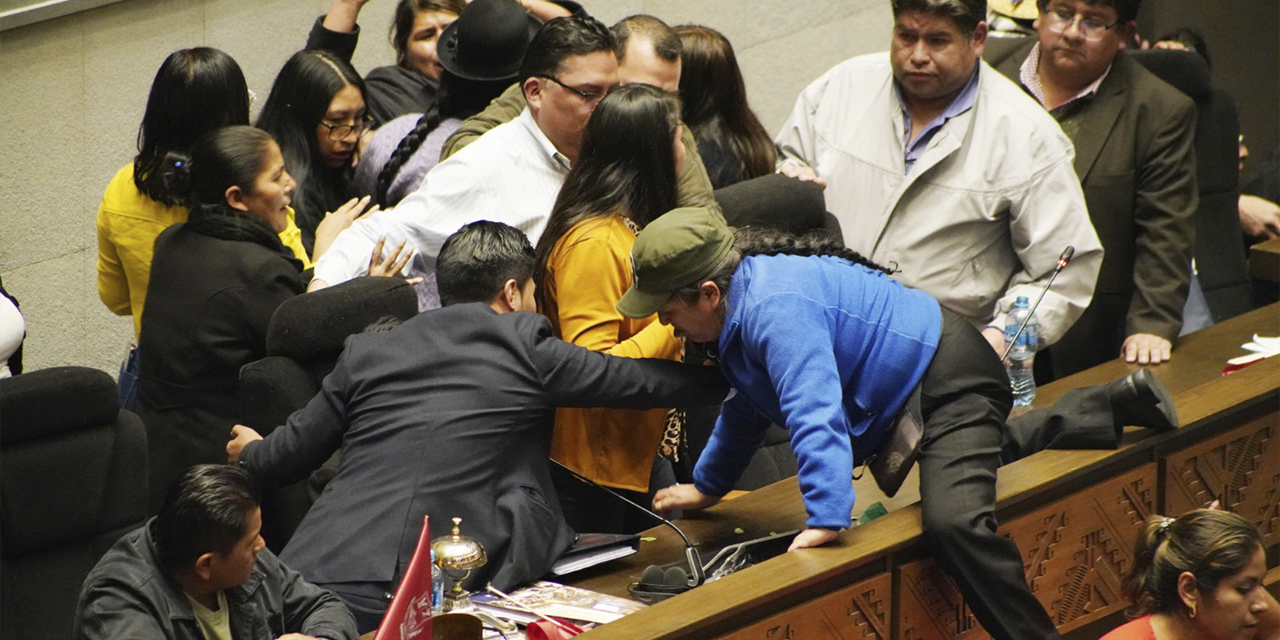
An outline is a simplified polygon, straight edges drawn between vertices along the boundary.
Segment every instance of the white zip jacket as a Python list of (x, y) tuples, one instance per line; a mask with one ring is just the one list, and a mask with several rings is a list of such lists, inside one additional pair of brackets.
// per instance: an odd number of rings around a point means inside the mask
[(825, 193), (827, 206), (840, 222), (846, 246), (879, 263), (901, 269), (896, 279), (934, 295), (942, 305), (981, 326), (1002, 326), (1018, 295), (1036, 301), (1065, 246), (1075, 246), (1074, 258), (1057, 278), (1036, 313), (1042, 344), (1052, 344), (1073, 324), (1090, 302), (1104, 252), (1090, 221), (1079, 181), (1072, 167), (1074, 148), (1053, 118), (1020, 88), (982, 61), (975, 107), (947, 121), (935, 135), (909, 175), (904, 175), (904, 115), (894, 84), (887, 52), (857, 57), (838, 64), (803, 91), (776, 141), (787, 156), (806, 162), (829, 183)]

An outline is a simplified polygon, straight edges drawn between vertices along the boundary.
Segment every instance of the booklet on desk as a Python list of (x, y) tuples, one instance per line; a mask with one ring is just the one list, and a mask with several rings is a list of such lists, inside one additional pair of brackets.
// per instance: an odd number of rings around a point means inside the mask
[[(616, 620), (630, 613), (645, 608), (644, 604), (631, 600), (547, 581), (540, 581), (530, 586), (511, 593), (510, 597), (528, 608), (550, 617), (602, 624)], [(471, 597), (477, 608), (524, 623), (536, 620), (536, 616), (490, 593), (477, 593)]]
[(639, 535), (630, 534), (580, 533), (573, 546), (554, 563), (551, 571), (553, 575), (562, 576), (615, 559), (638, 553), (640, 541)]

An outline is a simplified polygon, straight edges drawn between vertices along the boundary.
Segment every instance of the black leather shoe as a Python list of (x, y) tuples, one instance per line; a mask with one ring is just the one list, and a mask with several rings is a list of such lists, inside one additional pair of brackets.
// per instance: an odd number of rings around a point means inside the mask
[(1167, 431), (1178, 427), (1178, 420), (1173, 400), (1169, 392), (1151, 373), (1149, 369), (1144, 367), (1107, 385), (1108, 399), (1112, 409), (1117, 429), (1127, 426), (1138, 426), (1150, 428), (1160, 431)]

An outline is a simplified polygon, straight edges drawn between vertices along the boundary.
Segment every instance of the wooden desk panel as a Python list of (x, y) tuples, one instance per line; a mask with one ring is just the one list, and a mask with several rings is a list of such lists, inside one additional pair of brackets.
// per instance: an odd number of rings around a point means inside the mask
[[(1274, 305), (1201, 331), (1180, 341), (1172, 362), (1152, 370), (1174, 394), (1182, 427), (1165, 434), (1129, 427), (1118, 451), (1045, 451), (1000, 469), (997, 510), (1005, 532), (1017, 539), (1036, 591), (1068, 637), (1096, 637), (1092, 630), (1119, 619), (1118, 577), (1127, 571), (1139, 520), (1161, 503), (1176, 506), (1168, 474), (1216, 459), (1221, 469), (1247, 469), (1240, 461), (1253, 455), (1256, 469), (1206, 484), (1225, 487), (1230, 498), (1245, 510), (1274, 506), (1280, 491), (1280, 453), (1275, 442), (1280, 419), (1280, 356), (1222, 378), (1219, 371), (1254, 333), (1272, 334), (1280, 320), (1280, 305)], [(981, 634), (952, 584), (935, 566), (921, 543), (919, 505), (907, 505), (867, 525), (844, 531), (832, 545), (785, 554), (587, 633), (587, 640), (678, 640), (785, 638), (788, 628), (776, 623), (799, 618), (805, 625), (821, 617), (809, 611), (827, 611), (818, 602), (834, 602), (866, 582), (890, 577), (894, 598), (890, 598), (891, 637), (883, 640), (971, 638)], [(793, 477), (681, 521), (692, 539), (705, 549), (803, 526), (804, 509)], [(645, 533), (657, 540), (643, 544), (641, 552), (573, 583), (617, 595), (650, 564), (675, 563), (682, 555), (677, 537), (662, 527)], [(1107, 382), (1137, 368), (1115, 360), (1041, 389), (1036, 405), (1045, 406), (1070, 388)], [(791, 637), (876, 637), (797, 634), (811, 627), (791, 626)], [(1190, 485), (1188, 501), (1212, 491)], [(1269, 524), (1268, 539), (1274, 549), (1277, 524)]]
[[(1022, 553), (1028, 584), (1061, 631), (1066, 632), (1123, 609), (1126, 605), (1120, 590), (1121, 579), (1131, 566), (1140, 524), (1156, 510), (1157, 466), (1149, 462), (1125, 474), (1001, 524), (999, 532), (1015, 541)], [(988, 637), (961, 600), (959, 590), (930, 558), (903, 564), (899, 586), (901, 638), (949, 640), (955, 638)]]
[(722, 640), (890, 640), (890, 620), (892, 581), (888, 573), (880, 575), (795, 607), (717, 639)]
[(1280, 440), (1277, 431), (1280, 426), (1280, 414), (1271, 413), (1233, 430), (1171, 454), (1165, 459), (1164, 482), (1165, 505), (1162, 513), (1178, 514), (1203, 506), (1215, 499), (1220, 500), (1223, 508), (1246, 517), (1259, 526), (1268, 545), (1280, 544), (1280, 498), (1276, 490), (1280, 487)]

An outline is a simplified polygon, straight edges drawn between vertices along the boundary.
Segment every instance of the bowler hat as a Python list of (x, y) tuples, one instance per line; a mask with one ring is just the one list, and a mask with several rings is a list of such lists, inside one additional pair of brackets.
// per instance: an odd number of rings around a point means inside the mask
[(518, 0), (475, 0), (465, 7), (460, 17), (444, 29), (438, 43), (437, 54), (442, 66), (452, 74), (467, 80), (490, 81), (513, 79), (518, 75), (527, 46), (542, 25), (539, 21), (527, 13)]

